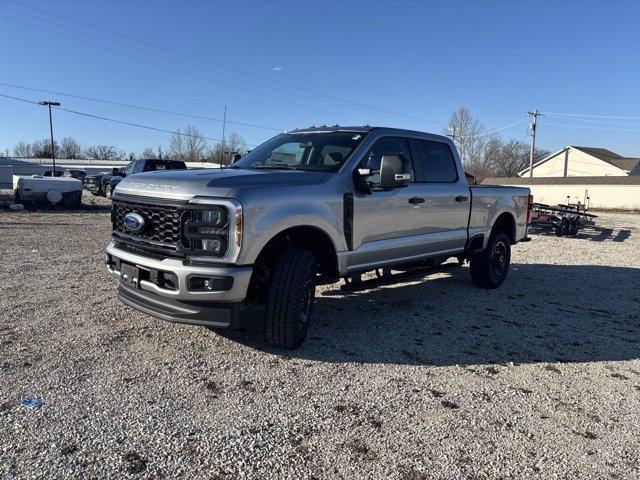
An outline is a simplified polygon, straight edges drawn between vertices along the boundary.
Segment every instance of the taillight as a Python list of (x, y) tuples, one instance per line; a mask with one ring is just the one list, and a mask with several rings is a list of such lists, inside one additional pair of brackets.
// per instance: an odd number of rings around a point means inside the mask
[(531, 223), (532, 219), (533, 203), (533, 195), (530, 194), (528, 197), (527, 221), (527, 225)]

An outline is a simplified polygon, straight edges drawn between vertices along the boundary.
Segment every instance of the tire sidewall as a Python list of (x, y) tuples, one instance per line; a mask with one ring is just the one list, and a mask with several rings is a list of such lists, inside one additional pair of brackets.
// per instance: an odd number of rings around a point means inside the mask
[[(265, 335), (267, 343), (271, 346), (278, 348), (294, 349), (300, 346), (305, 340), (312, 319), (315, 300), (317, 262), (312, 252), (291, 247), (286, 249), (281, 253), (277, 262), (270, 282), (265, 315)], [(303, 313), (307, 314), (303, 322)]]
[[(291, 326), (296, 330), (294, 343), (297, 345), (301, 345), (306, 338), (310, 323), (311, 323), (313, 316), (315, 301), (315, 287), (316, 267), (315, 262), (307, 264), (307, 273), (304, 284), (301, 289), (302, 290), (299, 301), (302, 303), (305, 296), (308, 295), (308, 301), (310, 304), (307, 312), (307, 316), (305, 322), (297, 321), (295, 326)], [(307, 289), (308, 282), (313, 283), (312, 287)]]
[[(487, 253), (485, 257), (487, 277), (487, 285), (491, 288), (495, 288), (502, 284), (508, 274), (510, 263), (510, 241), (508, 237), (505, 233), (500, 232), (493, 236), (491, 238), (487, 247)], [(496, 275), (493, 270), (493, 256), (494, 250), (498, 247), (503, 247), (506, 255), (505, 264), (501, 272)]]

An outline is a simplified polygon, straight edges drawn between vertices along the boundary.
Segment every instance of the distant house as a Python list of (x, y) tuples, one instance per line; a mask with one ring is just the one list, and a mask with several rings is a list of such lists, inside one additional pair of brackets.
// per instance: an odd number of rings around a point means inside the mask
[[(533, 167), (533, 177), (591, 177), (640, 175), (640, 158), (624, 157), (604, 148), (568, 146), (536, 162)], [(519, 177), (529, 177), (529, 167), (518, 173)]]

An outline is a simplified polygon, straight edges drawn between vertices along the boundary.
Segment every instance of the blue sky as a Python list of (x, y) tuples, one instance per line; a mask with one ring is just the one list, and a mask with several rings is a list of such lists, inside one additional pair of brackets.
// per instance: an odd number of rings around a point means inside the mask
[[(552, 151), (568, 144), (605, 147), (624, 155), (640, 157), (640, 34), (640, 2), (634, 1), (543, 1), (431, 2), (333, 1), (313, 2), (290, 0), (258, 2), (52, 0), (47, 2), (0, 0), (0, 82), (221, 119), (225, 103), (229, 107), (228, 120), (283, 129), (326, 123), (387, 125), (441, 133), (453, 109), (464, 105), (491, 130), (524, 121), (499, 132), (503, 138), (513, 137), (527, 141), (525, 111), (538, 107), (549, 114), (540, 120), (538, 144)], [(59, 100), (64, 108), (172, 131), (192, 123), (207, 137), (221, 138), (221, 123), (169, 115), (0, 86), (0, 93), (32, 100), (48, 98)], [(87, 145), (104, 143), (139, 152), (146, 146), (168, 143), (168, 134), (120, 125), (59, 111), (55, 113), (55, 137), (73, 136)], [(0, 151), (19, 141), (48, 137), (48, 118), (44, 108), (0, 97)], [(260, 143), (276, 131), (230, 124), (227, 131), (237, 131), (251, 144)], [(560, 116), (555, 113), (590, 115), (584, 117)]]

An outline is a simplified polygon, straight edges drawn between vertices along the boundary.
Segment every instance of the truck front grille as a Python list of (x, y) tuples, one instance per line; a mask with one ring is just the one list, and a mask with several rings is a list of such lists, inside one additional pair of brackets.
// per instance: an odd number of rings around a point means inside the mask
[[(152, 205), (141, 203), (120, 201), (114, 200), (112, 216), (113, 228), (113, 234), (115, 238), (138, 248), (146, 249), (154, 251), (163, 251), (168, 253), (181, 251), (183, 247), (182, 242), (182, 225), (183, 217), (189, 216), (190, 212), (176, 206), (158, 205)], [(142, 231), (138, 233), (132, 233), (125, 228), (123, 220), (127, 213), (137, 213), (143, 217), (145, 225)]]

